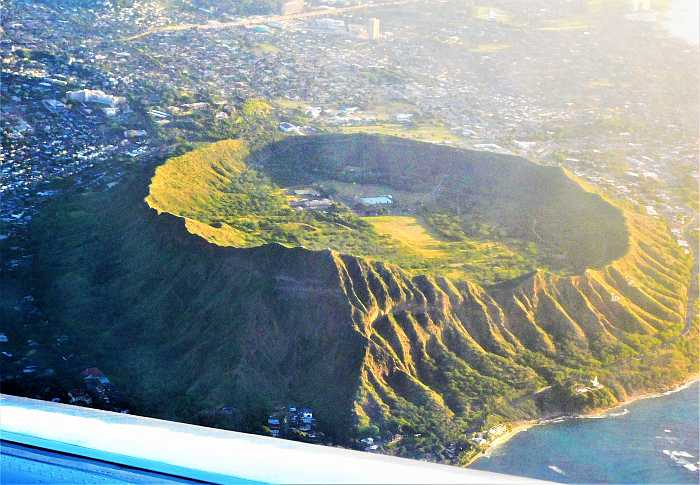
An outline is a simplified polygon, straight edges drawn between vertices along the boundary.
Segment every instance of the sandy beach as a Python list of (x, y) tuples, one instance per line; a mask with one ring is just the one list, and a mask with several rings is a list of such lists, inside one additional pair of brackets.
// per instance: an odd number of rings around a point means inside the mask
[(541, 423), (541, 420), (530, 420), (526, 421), (520, 421), (507, 424), (512, 428), (498, 437), (488, 444), (488, 447), (481, 453), (475, 455), (467, 462), (463, 466), (468, 466), (478, 459), (484, 456), (487, 456), (500, 446), (504, 444), (517, 434)]

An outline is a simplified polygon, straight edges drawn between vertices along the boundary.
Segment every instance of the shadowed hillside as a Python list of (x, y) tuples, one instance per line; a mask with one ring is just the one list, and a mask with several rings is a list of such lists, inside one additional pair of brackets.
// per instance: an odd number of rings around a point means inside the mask
[[(347, 445), (354, 437), (381, 436), (388, 441), (385, 452), (454, 463), (475, 452), (469, 434), (500, 422), (608, 406), (634, 392), (664, 388), (697, 372), (697, 327), (682, 338), (690, 264), (661, 223), (613, 206), (582, 189), (558, 170), (537, 167), (519, 159), (412, 143), (412, 154), (401, 159), (381, 158), (407, 141), (358, 138), (311, 145), (294, 139), (255, 155), (257, 161), (280, 186), (327, 167), (346, 148), (370, 174), (385, 169), (392, 186), (405, 187), (409, 173), (421, 184), (441, 183), (433, 173), (442, 157), (451, 176), (442, 180), (446, 192), (430, 202), (473, 200), (473, 212), (508, 231), (519, 230), (505, 214), (520, 207), (567, 221), (569, 232), (557, 237), (554, 224), (541, 222), (539, 236), (551, 234), (553, 246), (574, 250), (573, 237), (581, 234), (586, 262), (597, 267), (569, 277), (539, 270), (488, 289), (469, 281), (406, 271), (397, 265), (327, 250), (317, 251), (271, 244), (247, 249), (214, 245), (200, 222), (156, 212), (143, 202), (155, 204), (150, 172), (133, 175), (131, 181), (106, 192), (81, 194), (52, 203), (33, 226), (36, 245), (35, 278), (50, 319), (82, 339), (81, 346), (101, 361), (101, 367), (136, 404), (135, 413), (248, 430), (259, 429), (272, 405), (299, 401), (313, 406), (323, 429)], [(611, 242), (618, 234), (627, 249), (595, 242), (591, 226), (575, 219), (595, 215), (610, 224)], [(189, 187), (165, 186), (171, 198), (158, 200), (159, 207), (191, 201), (198, 196), (196, 184)], [(236, 406), (236, 420), (206, 421), (207, 411), (223, 405)], [(510, 187), (512, 200), (479, 202), (480, 195)], [(604, 387), (580, 394), (575, 390), (597, 376)], [(530, 183), (542, 185), (539, 203), (526, 188)], [(215, 180), (227, 180), (216, 164), (210, 168)], [(371, 152), (367, 144), (374, 141), (388, 151)], [(285, 153), (285, 167), (273, 164)], [(305, 156), (293, 156), (295, 143)]]
[(316, 137), (295, 137), (267, 146), (252, 156), (254, 163), (263, 167), (277, 183), (284, 185), (309, 184), (321, 178), (339, 178), (358, 183), (380, 183), (394, 189), (431, 194), (424, 202), (424, 209), (431, 213), (449, 214), (459, 228), (468, 233), (483, 225), (500, 238), (510, 237), (533, 242), (549, 255), (548, 266), (579, 273), (588, 267), (600, 266), (623, 255), (627, 247), (627, 235), (621, 212), (595, 194), (586, 192), (558, 168), (535, 165), (519, 157), (472, 151), (390, 137), (367, 135), (328, 135)]

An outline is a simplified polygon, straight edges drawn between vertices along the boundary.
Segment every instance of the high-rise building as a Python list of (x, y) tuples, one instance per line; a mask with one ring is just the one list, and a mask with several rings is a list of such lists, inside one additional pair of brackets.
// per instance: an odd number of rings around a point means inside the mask
[(368, 21), (367, 32), (369, 40), (377, 40), (381, 37), (380, 22), (379, 18), (370, 18)]
[(301, 13), (304, 9), (304, 0), (285, 0), (281, 3), (280, 10), (280, 15), (291, 15)]

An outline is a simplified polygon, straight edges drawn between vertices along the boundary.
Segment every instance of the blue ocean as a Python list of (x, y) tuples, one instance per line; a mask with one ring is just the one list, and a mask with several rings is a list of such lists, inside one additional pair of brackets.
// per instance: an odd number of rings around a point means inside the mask
[(624, 407), (615, 409), (603, 417), (574, 419), (534, 427), (517, 435), (508, 442), (475, 462), (471, 468), (531, 477), (566, 483), (699, 483), (700, 437), (700, 410), (699, 386), (697, 382), (685, 389), (658, 397), (640, 400)]

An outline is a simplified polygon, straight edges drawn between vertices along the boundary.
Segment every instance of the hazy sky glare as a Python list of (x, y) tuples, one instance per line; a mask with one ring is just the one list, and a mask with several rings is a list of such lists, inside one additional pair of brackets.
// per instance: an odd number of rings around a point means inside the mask
[(671, 34), (697, 45), (699, 42), (699, 10), (700, 0), (673, 0), (668, 15), (666, 22), (667, 27)]

